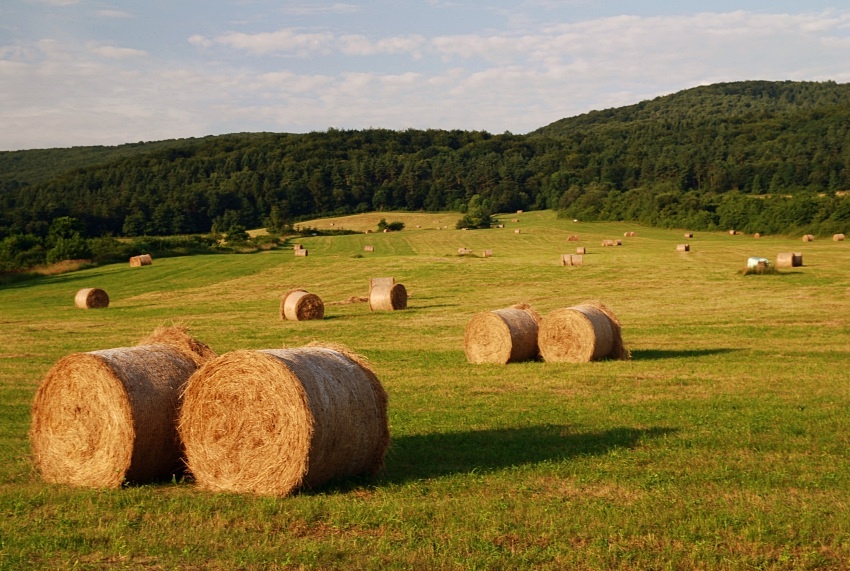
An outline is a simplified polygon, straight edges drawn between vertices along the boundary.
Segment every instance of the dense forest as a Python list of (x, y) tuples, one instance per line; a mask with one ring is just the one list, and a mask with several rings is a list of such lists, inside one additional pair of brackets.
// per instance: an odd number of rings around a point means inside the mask
[[(850, 230), (850, 200), (842, 192), (850, 189), (850, 84), (748, 81), (699, 87), (621, 108), (597, 111), (561, 120), (525, 135), (435, 130), (336, 130), (299, 134), (250, 133), (116, 146), (0, 152), (0, 272), (46, 257), (58, 258), (85, 252), (86, 240), (105, 237), (224, 233), (262, 226), (281, 231), (293, 222), (312, 217), (379, 210), (474, 211), (478, 220), (499, 212), (552, 208), (571, 218), (587, 220), (632, 220), (652, 225), (703, 230), (735, 228), (746, 232), (787, 233), (802, 231), (819, 234)], [(77, 244), (56, 252), (57, 239)]]

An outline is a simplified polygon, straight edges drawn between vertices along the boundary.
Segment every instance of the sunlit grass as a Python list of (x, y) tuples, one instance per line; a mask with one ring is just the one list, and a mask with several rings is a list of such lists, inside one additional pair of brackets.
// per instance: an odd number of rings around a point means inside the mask
[[(848, 387), (850, 316), (850, 245), (824, 241), (802, 244), (795, 238), (696, 234), (689, 253), (675, 252), (683, 231), (557, 220), (551, 211), (501, 215), (504, 229), (454, 231), (457, 215), (386, 213), (309, 223), (314, 227), (373, 229), (380, 218), (406, 222), (403, 232), (302, 238), (310, 256), (297, 259), (288, 248), (253, 254), (168, 258), (141, 269), (115, 265), (38, 278), (0, 288), (0, 568), (166, 569), (429, 568), (484, 569), (844, 568), (850, 566), (850, 391)], [(27, 437), (30, 401), (41, 376), (67, 353), (133, 344), (160, 324), (187, 322), (195, 335), (218, 351), (300, 345), (314, 340), (341, 342), (370, 358), (389, 394), (392, 441), (384, 472), (374, 479), (356, 479), (280, 499), (205, 494), (186, 481), (108, 491), (79, 490), (43, 484), (32, 468)], [(463, 330), (473, 313), (526, 301), (542, 314), (589, 299), (600, 299), (618, 315), (634, 359), (574, 365), (535, 362), (473, 367), (463, 359)], [(408, 311), (372, 314), (365, 303), (333, 303), (368, 294), (368, 277), (394, 276), (410, 293)], [(284, 323), (278, 316), (280, 295), (293, 287), (305, 287), (326, 301), (325, 321)], [(803, 250), (805, 266), (765, 276), (739, 274), (748, 257)], [(108, 310), (80, 310), (72, 306), (75, 291), (90, 286), (105, 288), (112, 300)], [(587, 246), (584, 267), (560, 267), (559, 256)], [(622, 247), (601, 247), (601, 240), (620, 238)], [(475, 256), (457, 256), (458, 247), (472, 248)], [(479, 257), (485, 247), (493, 250), (493, 258)]]

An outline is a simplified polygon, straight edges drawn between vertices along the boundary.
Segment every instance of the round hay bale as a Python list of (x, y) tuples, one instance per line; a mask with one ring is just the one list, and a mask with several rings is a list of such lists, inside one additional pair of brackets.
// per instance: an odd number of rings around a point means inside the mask
[(752, 236), (757, 239), (762, 237), (760, 233), (756, 233)]
[(371, 311), (387, 311), (402, 310), (406, 309), (408, 296), (405, 287), (401, 284), (376, 284), (370, 289), (369, 298), (369, 303)]
[(540, 316), (525, 303), (508, 308), (482, 312), (475, 315), (466, 326), (464, 337), (464, 348), (468, 362), (476, 364), (490, 363), (501, 364), (530, 360), (536, 358), (539, 352), (537, 340)]
[(580, 241), (580, 240), (579, 236), (576, 235), (572, 235), (568, 237), (567, 241)]
[(79, 290), (75, 296), (75, 307), (83, 309), (107, 308), (109, 304), (109, 299), (108, 295), (104, 290), (97, 288), (85, 288)]
[(629, 359), (629, 353), (623, 344), (620, 323), (610, 310), (599, 302), (586, 302), (573, 307), (557, 309), (544, 317), (541, 324), (538, 339), (541, 355), (546, 362), (587, 362), (604, 358)]
[(841, 233), (838, 233), (833, 235), (833, 241), (844, 241), (845, 239), (845, 234)]
[(803, 266), (803, 256), (801, 252), (793, 252), (793, 256), (792, 263), (793, 267), (798, 267)]
[(576, 250), (576, 254), (581, 255), (587, 254), (586, 253), (586, 247), (577, 247)]
[(288, 292), (281, 298), (280, 309), (280, 318), (283, 320), (298, 321), (313, 320), (321, 320), (324, 316), (324, 304), (319, 296), (300, 289), (293, 289)]
[(152, 257), (148, 254), (143, 254), (131, 257), (129, 261), (131, 267), (138, 267), (152, 265)]
[(776, 259), (776, 268), (785, 268), (794, 267), (794, 254), (791, 252), (778, 253)]
[(179, 432), (185, 447), (187, 467), (201, 488), (216, 491), (284, 496), (301, 487), (314, 488), (332, 479), (380, 471), (389, 441), (386, 393), (374, 372), (365, 360), (342, 347), (312, 345), (301, 348), (230, 352), (207, 364), (192, 377), (186, 388), (180, 415)]
[(30, 432), (34, 461), (42, 476), (48, 482), (90, 487), (116, 488), (125, 483), (138, 483), (167, 478), (182, 470), (181, 451), (176, 428), (179, 396), (186, 382), (199, 365), (215, 355), (207, 346), (194, 340), (178, 328), (165, 328), (157, 331), (139, 346), (110, 349), (67, 355), (51, 368), (37, 390), (32, 407), (32, 422)]
[(689, 252), (690, 248), (689, 244), (681, 244), (677, 245), (676, 250), (678, 252)]
[(368, 245), (364, 246), (364, 251), (367, 252), (374, 252), (375, 250), (374, 246), (372, 245)]
[(684, 237), (688, 238), (692, 238), (694, 237), (693, 233), (686, 233), (685, 232)]
[(802, 241), (805, 242), (809, 242), (814, 241), (814, 236), (810, 234), (809, 234), (802, 236)]

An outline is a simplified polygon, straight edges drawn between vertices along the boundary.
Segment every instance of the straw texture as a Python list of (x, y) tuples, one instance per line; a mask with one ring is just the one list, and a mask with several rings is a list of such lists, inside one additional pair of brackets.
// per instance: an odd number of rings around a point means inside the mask
[(690, 248), (689, 244), (681, 244), (677, 245), (676, 250), (678, 252), (689, 252)]
[(324, 303), (318, 295), (310, 293), (302, 289), (293, 289), (288, 292), (281, 298), (280, 309), (280, 318), (284, 320), (296, 321), (313, 320), (320, 320), (324, 318)]
[(361, 474), (373, 474), (380, 470), (389, 441), (386, 393), (374, 372), (365, 360), (340, 346), (308, 346), (304, 348), (230, 352), (207, 364), (193, 376), (187, 386), (178, 428), (186, 449), (187, 465), (200, 487), (206, 490), (284, 496), (301, 487), (316, 488), (332, 479)]
[(152, 265), (152, 257), (148, 254), (141, 254), (143, 255), (133, 256), (129, 260), (130, 267), (138, 267)]
[(180, 391), (192, 373), (214, 353), (205, 345), (194, 340), (180, 328), (158, 329), (144, 344), (133, 347), (109, 349), (68, 355), (54, 365), (39, 386), (33, 403), (30, 436), (35, 463), (45, 481), (79, 486), (114, 488), (126, 483), (140, 483), (165, 478), (181, 470), (181, 452), (176, 432), (177, 412)]
[(599, 302), (589, 301), (576, 306), (554, 310), (543, 318), (540, 328), (538, 339), (541, 355), (546, 362), (587, 362), (606, 358), (621, 359), (628, 359), (630, 355), (623, 342), (619, 321), (609, 309)]
[(371, 288), (369, 296), (369, 303), (371, 311), (388, 311), (403, 310), (407, 308), (408, 295), (405, 287), (401, 284), (378, 284)]
[(104, 290), (97, 288), (85, 288), (78, 291), (75, 296), (75, 307), (83, 309), (88, 309), (105, 308), (109, 306), (109, 299), (108, 295)]
[(833, 241), (843, 241), (845, 240), (845, 236), (843, 233), (833, 234)]
[(478, 313), (468, 322), (464, 336), (464, 350), (469, 363), (479, 364), (489, 363), (500, 364), (530, 360), (539, 356), (537, 340), (540, 316), (526, 304), (520, 304), (508, 308)]

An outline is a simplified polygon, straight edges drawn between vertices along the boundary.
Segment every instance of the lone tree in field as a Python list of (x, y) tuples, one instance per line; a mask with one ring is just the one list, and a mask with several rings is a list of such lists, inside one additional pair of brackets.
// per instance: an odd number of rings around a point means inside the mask
[(489, 228), (493, 224), (493, 220), (490, 209), (489, 201), (481, 199), (480, 195), (476, 194), (471, 197), (467, 207), (466, 213), (462, 219), (457, 222), (456, 228)]

